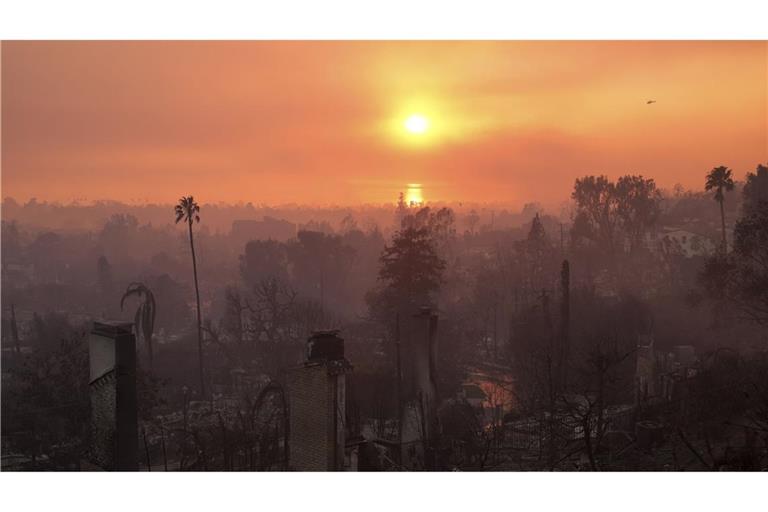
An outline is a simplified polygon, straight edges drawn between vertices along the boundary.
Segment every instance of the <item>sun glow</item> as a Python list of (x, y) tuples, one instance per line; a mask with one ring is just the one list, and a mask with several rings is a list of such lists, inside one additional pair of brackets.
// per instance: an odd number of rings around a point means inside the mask
[(382, 119), (382, 131), (397, 147), (412, 150), (427, 150), (453, 143), (466, 141), (470, 137), (485, 133), (491, 126), (482, 110), (468, 110), (456, 102), (451, 102), (435, 97), (420, 96), (408, 99), (398, 99), (392, 107), (392, 115)]
[(412, 114), (405, 120), (404, 125), (407, 131), (415, 135), (420, 135), (425, 133), (429, 128), (429, 121), (424, 115), (418, 114)]
[(412, 149), (423, 149), (433, 147), (440, 142), (444, 134), (445, 117), (433, 99), (418, 98), (407, 100), (398, 100), (399, 105), (393, 106), (392, 115), (382, 119), (382, 130), (397, 146)]
[(410, 206), (417, 206), (423, 204), (422, 185), (420, 184), (408, 184), (407, 192), (405, 197), (406, 203)]

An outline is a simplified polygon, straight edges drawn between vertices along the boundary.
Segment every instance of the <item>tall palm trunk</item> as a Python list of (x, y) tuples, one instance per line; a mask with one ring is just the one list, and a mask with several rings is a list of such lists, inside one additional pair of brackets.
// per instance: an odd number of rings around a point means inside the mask
[(196, 261), (196, 257), (193, 238), (192, 223), (191, 216), (188, 222), (190, 244), (191, 248), (196, 299), (197, 315), (198, 346), (199, 366), (199, 374), (201, 399), (205, 394), (204, 380), (203, 371), (202, 331), (201, 310)]
[(144, 311), (145, 318), (142, 319), (142, 325), (144, 329), (143, 335), (147, 346), (149, 365), (150, 370), (154, 370), (152, 336), (153, 338), (153, 328), (149, 325), (146, 317), (152, 314), (148, 311)]
[(724, 200), (720, 199), (719, 203), (720, 203), (721, 216), (722, 232), (722, 248), (724, 253), (727, 252), (726, 228), (725, 222), (724, 209)]
[(16, 353), (19, 354), (21, 353), (21, 349), (16, 318), (15, 311), (15, 305), (11, 303), (11, 333), (13, 340)]

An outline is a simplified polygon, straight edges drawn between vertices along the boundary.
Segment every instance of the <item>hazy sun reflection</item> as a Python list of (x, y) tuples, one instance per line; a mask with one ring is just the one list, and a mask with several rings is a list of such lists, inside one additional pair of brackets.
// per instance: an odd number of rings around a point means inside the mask
[(421, 184), (408, 184), (406, 196), (406, 200), (407, 204), (414, 206), (423, 204), (422, 186)]

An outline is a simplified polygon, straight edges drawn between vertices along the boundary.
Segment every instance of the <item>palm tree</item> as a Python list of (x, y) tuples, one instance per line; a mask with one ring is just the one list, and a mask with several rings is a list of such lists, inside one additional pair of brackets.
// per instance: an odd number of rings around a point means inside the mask
[(154, 296), (152, 292), (147, 286), (142, 283), (135, 282), (128, 285), (126, 290), (121, 299), (120, 307), (122, 311), (126, 299), (134, 295), (143, 299), (136, 312), (134, 323), (137, 335), (141, 335), (147, 348), (150, 370), (153, 365), (153, 356), (152, 341), (156, 312), (156, 304)]
[(712, 169), (707, 175), (705, 187), (706, 191), (715, 190), (714, 199), (719, 202), (721, 215), (722, 229), (722, 248), (725, 253), (727, 250), (726, 231), (724, 209), (724, 191), (732, 191), (734, 188), (734, 182), (732, 176), (732, 170), (724, 166), (720, 166)]
[(176, 223), (184, 220), (188, 225), (189, 238), (192, 256), (194, 280), (196, 297), (197, 315), (198, 344), (199, 366), (199, 374), (201, 398), (204, 394), (203, 360), (202, 341), (202, 325), (200, 299), (197, 270), (192, 226), (194, 222), (200, 222), (199, 214), (200, 209), (199, 205), (194, 201), (193, 196), (181, 197), (179, 202), (175, 207)]

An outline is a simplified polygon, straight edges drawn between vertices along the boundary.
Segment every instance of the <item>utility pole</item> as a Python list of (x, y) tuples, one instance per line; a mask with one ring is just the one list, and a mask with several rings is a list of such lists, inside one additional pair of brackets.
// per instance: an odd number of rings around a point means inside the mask
[(321, 320), (321, 326), (325, 329), (325, 315), (324, 292), (324, 261), (320, 269), (320, 298)]
[(497, 319), (498, 302), (498, 298), (496, 295), (494, 303), (494, 309), (493, 311), (494, 315), (493, 338), (494, 336), (493, 344), (493, 348), (494, 362), (498, 360), (497, 348), (497, 339), (498, 333), (497, 324), (498, 326)]
[(399, 312), (396, 313), (395, 334), (396, 362), (396, 390), (398, 414), (398, 463), (402, 465), (402, 455), (403, 415), (402, 381), (401, 352), (400, 331)]
[(14, 343), (16, 353), (20, 355), (20, 342), (19, 338), (15, 312), (15, 306), (12, 302), (11, 307), (11, 333)]
[(561, 301), (560, 324), (560, 331), (559, 336), (560, 340), (559, 359), (559, 372), (560, 386), (564, 389), (567, 384), (567, 375), (570, 346), (569, 334), (570, 330), (570, 265), (568, 260), (564, 258), (561, 268)]

